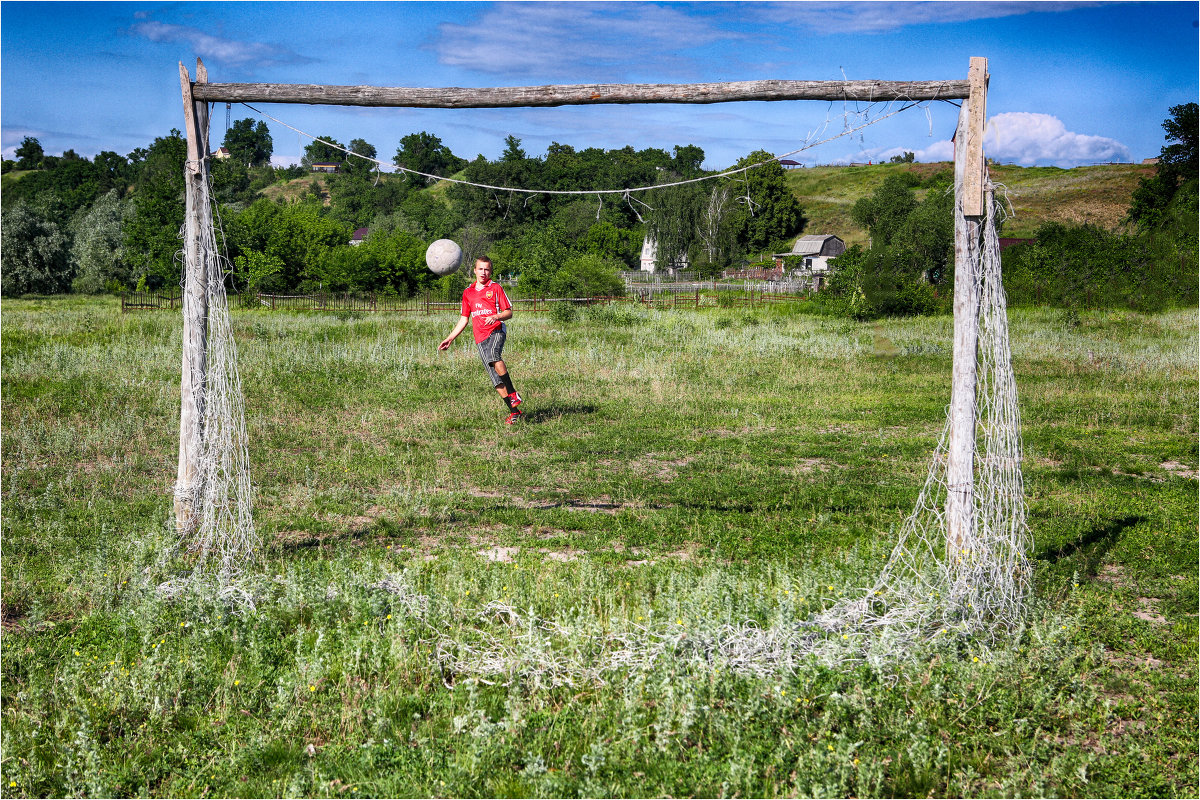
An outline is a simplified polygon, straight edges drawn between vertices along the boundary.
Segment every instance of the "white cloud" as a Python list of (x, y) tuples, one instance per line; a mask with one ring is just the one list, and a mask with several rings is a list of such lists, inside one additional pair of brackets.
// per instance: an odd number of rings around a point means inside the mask
[[(1056, 166), (1064, 168), (1107, 162), (1128, 162), (1132, 158), (1129, 148), (1114, 139), (1068, 131), (1064, 123), (1052, 115), (1028, 112), (1007, 112), (998, 114), (989, 119), (984, 140), (985, 155), (998, 162), (1030, 166)], [(886, 162), (894, 155), (901, 155), (907, 151), (914, 152), (915, 160), (922, 163), (954, 161), (954, 146), (952, 141), (943, 138), (923, 148), (891, 145), (864, 149), (832, 159), (823, 163)]]
[(889, 31), (913, 25), (942, 24), (1036, 13), (1055, 12), (1076, 9), (1099, 3), (1067, 2), (936, 2), (803, 2), (773, 3), (757, 7), (763, 16), (778, 24), (793, 24), (818, 32), (827, 31), (867, 33)]
[(312, 60), (280, 46), (259, 42), (243, 41), (211, 35), (196, 28), (150, 20), (136, 23), (131, 29), (133, 33), (154, 42), (183, 42), (191, 46), (197, 55), (231, 66), (263, 66), (285, 63), (306, 63)]
[(675, 6), (634, 3), (496, 3), (467, 24), (445, 23), (439, 26), (440, 36), (434, 47), (442, 64), (502, 75), (536, 74), (547, 78), (573, 74), (590, 74), (589, 80), (597, 80), (597, 72), (609, 80), (627, 74), (631, 68), (676, 74), (688, 69), (690, 62), (680, 56), (680, 50), (743, 37)]
[(1109, 161), (1128, 161), (1132, 158), (1129, 148), (1114, 139), (1068, 131), (1062, 121), (1051, 115), (1027, 112), (1008, 112), (995, 115), (989, 120), (984, 140), (984, 148), (988, 156), (998, 161), (1016, 163), (1022, 165), (1052, 165), (1066, 167)]

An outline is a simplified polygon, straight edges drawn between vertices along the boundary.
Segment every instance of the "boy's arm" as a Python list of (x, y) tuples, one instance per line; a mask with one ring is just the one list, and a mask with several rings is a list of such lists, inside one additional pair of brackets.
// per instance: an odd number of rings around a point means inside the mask
[(470, 321), (468, 316), (462, 315), (452, 332), (439, 344), (438, 349), (440, 351), (448, 349), (451, 344), (462, 332), (469, 325)]

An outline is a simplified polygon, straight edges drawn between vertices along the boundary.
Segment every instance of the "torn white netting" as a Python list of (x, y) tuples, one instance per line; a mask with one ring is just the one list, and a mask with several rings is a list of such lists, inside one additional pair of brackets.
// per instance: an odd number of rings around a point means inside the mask
[(192, 384), (201, 423), (195, 474), (191, 485), (177, 485), (176, 492), (192, 510), (190, 524), (183, 526), (181, 545), (196, 557), (196, 572), (216, 571), (221, 577), (235, 574), (252, 562), (260, 544), (252, 517), (252, 493), (243, 395), (225, 285), (229, 265), (218, 249), (208, 181), (195, 182), (194, 208), (197, 215), (196, 248), (203, 280), (203, 304), (184, 289), (184, 314), (204, 330), (201, 355), (189, 352), (198, 345), (184, 336), (184, 363), (202, 363)]

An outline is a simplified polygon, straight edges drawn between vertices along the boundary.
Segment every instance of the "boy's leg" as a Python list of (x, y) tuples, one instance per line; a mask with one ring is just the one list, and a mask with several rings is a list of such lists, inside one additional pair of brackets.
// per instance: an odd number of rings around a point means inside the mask
[(516, 407), (521, 403), (521, 399), (513, 387), (505, 364), (502, 358), (502, 352), (505, 340), (505, 333), (501, 330), (495, 332), (485, 340), (478, 345), (480, 356), (497, 392), (505, 406), (516, 413)]
[(522, 403), (522, 399), (515, 389), (505, 363), (502, 359), (493, 363), (492, 366), (498, 378), (502, 384), (495, 387), (497, 391), (510, 407), (515, 408)]

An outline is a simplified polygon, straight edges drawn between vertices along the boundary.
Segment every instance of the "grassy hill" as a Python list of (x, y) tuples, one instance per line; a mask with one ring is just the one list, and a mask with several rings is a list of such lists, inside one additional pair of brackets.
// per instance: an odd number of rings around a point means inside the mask
[[(1052, 221), (1076, 224), (1091, 223), (1113, 231), (1119, 228), (1128, 208), (1132, 193), (1141, 178), (1151, 176), (1155, 169), (1152, 165), (1114, 164), (1065, 169), (1049, 167), (991, 166), (992, 181), (1003, 186), (1014, 215), (1004, 225), (1005, 236), (1031, 236), (1042, 223)], [(939, 172), (952, 172), (952, 163), (944, 162), (924, 164), (883, 164), (868, 166), (797, 168), (787, 172), (788, 185), (800, 200), (808, 220), (807, 233), (834, 233), (848, 243), (868, 244), (867, 232), (851, 220), (851, 209), (857, 200), (874, 192), (889, 174), (912, 171), (924, 180)], [(917, 189), (918, 197), (926, 191)]]
[[(1092, 223), (1109, 230), (1119, 230), (1139, 179), (1153, 175), (1154, 165), (1111, 164), (1064, 169), (1052, 167), (991, 166), (992, 178), (1002, 189), (1014, 215), (1005, 222), (1004, 235), (1020, 237), (1031, 236), (1042, 223), (1050, 221), (1075, 224)], [(924, 181), (939, 173), (952, 174), (951, 162), (882, 165), (863, 166), (828, 166), (788, 170), (787, 183), (800, 200), (808, 221), (805, 232), (837, 234), (849, 244), (868, 242), (867, 232), (852, 221), (851, 210), (856, 201), (876, 190), (891, 173), (912, 172)], [(328, 198), (329, 185), (325, 175), (310, 175), (266, 187), (260, 194), (270, 199), (295, 199), (305, 193), (314, 179), (322, 184)], [(444, 203), (447, 183), (442, 181), (426, 189)], [(398, 176), (384, 174), (380, 180), (401, 180)], [(922, 198), (927, 189), (915, 189), (917, 196)]]

